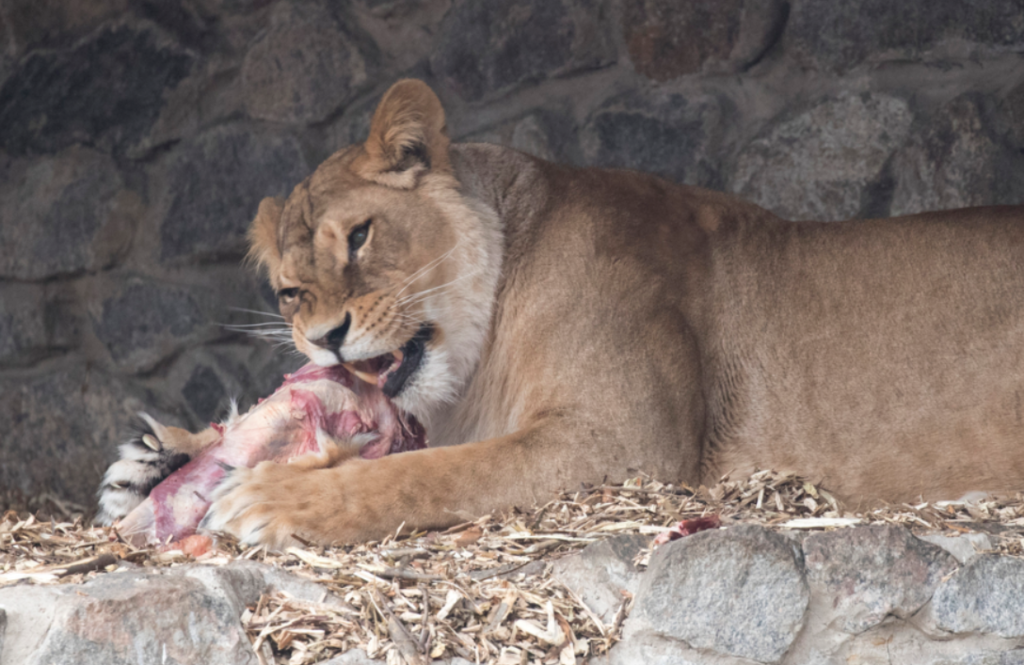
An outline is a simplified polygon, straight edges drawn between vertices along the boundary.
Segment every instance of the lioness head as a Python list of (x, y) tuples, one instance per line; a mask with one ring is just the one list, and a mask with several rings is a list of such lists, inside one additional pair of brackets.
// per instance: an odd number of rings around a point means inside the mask
[(354, 374), (381, 387), (400, 407), (424, 418), (434, 405), (455, 398), (478, 361), (489, 324), (500, 262), (500, 234), (493, 210), (460, 194), (458, 182), (453, 175), (442, 107), (434, 93), (422, 82), (406, 79), (395, 84), (382, 99), (372, 121), (367, 142), (337, 151), (285, 200), (265, 198), (250, 229), (251, 257), (266, 269), (297, 349), (321, 366), (345, 364)]

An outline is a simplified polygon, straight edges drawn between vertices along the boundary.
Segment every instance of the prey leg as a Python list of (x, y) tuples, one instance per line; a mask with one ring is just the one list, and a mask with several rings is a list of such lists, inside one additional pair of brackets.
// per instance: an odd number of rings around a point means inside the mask
[(95, 519), (96, 524), (108, 525), (122, 518), (145, 500), (152, 488), (191, 459), (203, 449), (217, 440), (220, 435), (212, 428), (194, 434), (180, 428), (162, 425), (147, 414), (141, 413), (142, 425), (138, 434), (120, 446), (120, 458), (109, 467), (103, 479), (99, 492), (99, 511)]

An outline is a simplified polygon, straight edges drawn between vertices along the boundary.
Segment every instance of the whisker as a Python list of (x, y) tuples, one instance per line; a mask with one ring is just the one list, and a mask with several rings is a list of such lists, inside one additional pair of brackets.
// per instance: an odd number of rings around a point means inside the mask
[(480, 271), (475, 271), (458, 277), (444, 284), (421, 291), (396, 301), (395, 305), (405, 305), (417, 302), (430, 295), (442, 289), (450, 288), (457, 283), (463, 280), (474, 277), (480, 273)]
[(454, 251), (458, 248), (461, 243), (461, 239), (458, 239), (451, 249), (437, 258), (429, 262), (406, 279), (403, 286), (393, 296), (396, 300), (400, 294), (412, 285), (413, 281), (420, 277), (427, 271), (435, 268), (442, 262), (451, 256)]
[(282, 315), (264, 311), (245, 308), (237, 307), (229, 307), (230, 310), (255, 314), (282, 319), (285, 319)]
[(283, 325), (278, 322), (264, 322), (266, 323), (244, 324), (227, 324), (225, 323), (215, 324), (227, 329), (237, 330), (258, 329), (273, 329), (290, 330), (291, 326)]

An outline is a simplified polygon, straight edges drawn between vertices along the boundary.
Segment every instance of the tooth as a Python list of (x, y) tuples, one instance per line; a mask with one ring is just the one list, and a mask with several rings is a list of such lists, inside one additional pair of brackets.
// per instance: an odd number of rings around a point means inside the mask
[(395, 360), (395, 364), (400, 364), (405, 356), (401, 350), (396, 350), (392, 352)]
[(151, 434), (146, 433), (142, 435), (141, 439), (143, 443), (155, 452), (160, 452), (161, 448), (159, 441)]
[(376, 375), (361, 371), (346, 363), (342, 365), (351, 373), (365, 382), (375, 386), (377, 381)]

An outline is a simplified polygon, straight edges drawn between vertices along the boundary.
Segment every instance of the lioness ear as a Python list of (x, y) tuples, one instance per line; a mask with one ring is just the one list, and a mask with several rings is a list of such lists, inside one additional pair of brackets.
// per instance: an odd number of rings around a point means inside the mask
[(448, 153), (449, 144), (442, 105), (432, 90), (422, 81), (406, 79), (397, 82), (385, 93), (374, 115), (367, 141), (364, 145), (365, 158), (355, 166), (359, 176), (383, 185), (409, 190), (415, 186), (420, 176), (428, 171), (450, 172), (450, 163)]
[(281, 259), (278, 243), (278, 228), (283, 209), (284, 199), (279, 197), (267, 197), (261, 201), (255, 218), (250, 226), (248, 233), (249, 246), (248, 259), (260, 267), (267, 269), (270, 274), (274, 274), (279, 268)]

